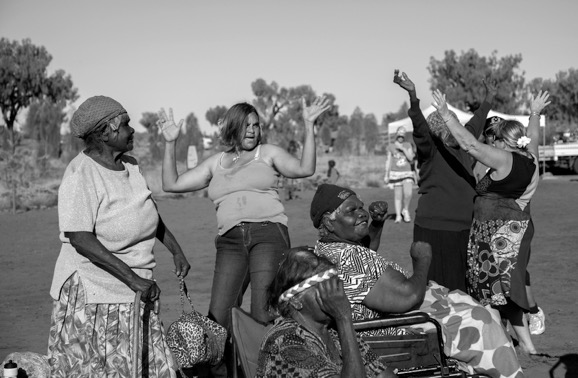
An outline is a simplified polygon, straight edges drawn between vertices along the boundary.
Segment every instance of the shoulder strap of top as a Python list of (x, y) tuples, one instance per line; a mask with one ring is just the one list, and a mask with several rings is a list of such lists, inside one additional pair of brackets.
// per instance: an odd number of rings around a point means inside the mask
[(259, 144), (256, 149), (256, 154), (255, 152), (254, 160), (258, 160), (260, 157), (260, 150), (261, 144)]

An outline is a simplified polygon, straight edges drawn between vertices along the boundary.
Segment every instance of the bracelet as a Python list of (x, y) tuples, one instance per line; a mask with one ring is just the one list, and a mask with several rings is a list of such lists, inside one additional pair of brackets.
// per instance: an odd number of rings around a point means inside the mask
[(541, 117), (539, 116), (541, 116), (540, 112), (533, 111), (532, 113), (531, 111), (530, 117), (535, 116)]

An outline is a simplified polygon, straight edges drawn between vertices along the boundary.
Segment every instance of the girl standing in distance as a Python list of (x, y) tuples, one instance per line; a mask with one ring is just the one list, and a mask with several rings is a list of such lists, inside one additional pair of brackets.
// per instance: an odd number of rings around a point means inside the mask
[(400, 223), (402, 219), (407, 223), (411, 221), (409, 210), (415, 178), (415, 174), (412, 169), (411, 164), (415, 156), (413, 148), (411, 144), (405, 140), (406, 129), (401, 125), (396, 132), (396, 138), (393, 144), (390, 144), (387, 149), (385, 173), (384, 183), (393, 185), (394, 189), (394, 203), (396, 215), (395, 223)]
[(296, 158), (279, 146), (261, 143), (262, 133), (257, 110), (247, 102), (233, 105), (226, 113), (221, 124), (220, 137), (226, 151), (211, 156), (194, 168), (179, 175), (176, 168), (175, 145), (183, 120), (176, 124), (171, 109), (168, 117), (163, 109), (159, 114), (159, 124), (166, 142), (162, 173), (163, 190), (170, 192), (190, 192), (208, 187), (209, 198), (215, 203), (217, 213), (218, 234), (215, 240), (217, 252), (209, 312), (209, 316), (230, 330), (230, 311), (233, 306), (240, 306), (249, 282), (251, 283), (251, 315), (260, 322), (268, 322), (270, 317), (266, 309), (266, 289), (274, 277), (282, 257), (283, 251), (290, 247), (285, 210), (278, 193), (279, 175), (289, 178), (299, 178), (311, 176), (315, 172), (316, 150), (314, 132), (314, 123), (318, 116), (331, 107), (325, 97), (317, 97), (309, 107), (302, 99), (303, 116), (305, 124), (305, 137), (301, 159)]

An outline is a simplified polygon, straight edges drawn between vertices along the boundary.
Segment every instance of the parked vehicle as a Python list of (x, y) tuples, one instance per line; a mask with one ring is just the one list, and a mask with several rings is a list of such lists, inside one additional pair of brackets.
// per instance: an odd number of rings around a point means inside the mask
[(578, 175), (578, 142), (570, 142), (568, 143), (559, 143), (543, 146), (539, 146), (539, 157), (542, 173), (544, 168), (544, 163), (546, 169), (559, 168), (571, 170)]

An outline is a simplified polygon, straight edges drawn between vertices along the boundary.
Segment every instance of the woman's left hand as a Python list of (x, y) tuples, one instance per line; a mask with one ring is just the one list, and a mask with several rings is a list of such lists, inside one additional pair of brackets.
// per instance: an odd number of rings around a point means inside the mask
[(305, 98), (302, 98), (303, 117), (305, 122), (312, 125), (319, 116), (320, 115), (331, 107), (329, 100), (324, 96), (316, 97), (310, 106), (306, 106)]
[(548, 101), (550, 95), (548, 91), (539, 91), (539, 93), (535, 96), (532, 95), (530, 105), (530, 109), (532, 113), (541, 113), (541, 112), (545, 107), (551, 103), (551, 101)]
[(447, 105), (446, 97), (444, 93), (443, 93), (438, 89), (436, 89), (433, 93), (432, 95), (434, 99), (434, 103), (433, 101), (432, 104), (442, 118), (442, 119), (447, 120), (451, 115), (451, 114)]
[(375, 201), (368, 206), (369, 213), (373, 221), (380, 222), (381, 222), (385, 221), (386, 215), (387, 217), (388, 207), (388, 203), (385, 201)]
[(190, 265), (187, 260), (183, 253), (178, 253), (174, 255), (173, 256), (174, 263), (175, 265), (175, 269), (174, 273), (179, 277), (182, 278), (186, 277), (189, 271), (190, 267)]

